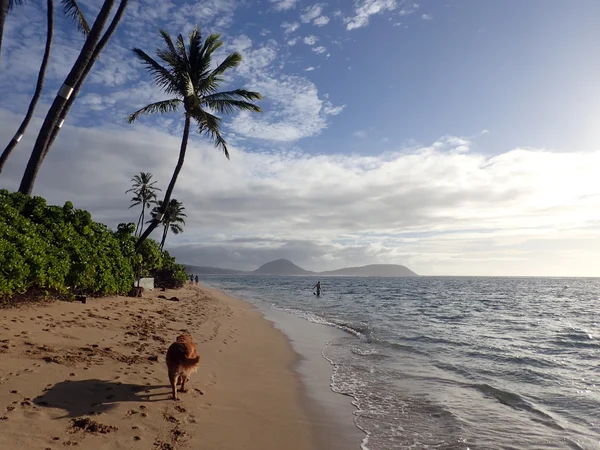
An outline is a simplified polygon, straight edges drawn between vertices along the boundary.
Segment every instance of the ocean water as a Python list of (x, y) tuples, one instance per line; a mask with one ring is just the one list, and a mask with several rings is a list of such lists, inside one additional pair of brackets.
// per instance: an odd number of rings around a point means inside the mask
[(366, 433), (362, 448), (371, 450), (408, 449), (600, 449), (600, 279), (538, 278), (461, 278), (439, 277), (398, 278), (322, 278), (323, 294), (318, 299), (310, 290), (317, 280), (313, 277), (204, 276), (203, 282), (261, 305), (289, 312), (307, 320), (339, 328), (347, 332), (345, 336), (326, 344), (322, 355), (333, 365), (332, 390), (354, 398), (356, 425)]

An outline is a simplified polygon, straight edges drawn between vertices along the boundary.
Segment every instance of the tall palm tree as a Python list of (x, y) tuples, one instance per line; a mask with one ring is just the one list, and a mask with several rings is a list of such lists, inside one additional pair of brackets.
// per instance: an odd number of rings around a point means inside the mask
[[(114, 33), (122, 18), (128, 4), (128, 0), (121, 0), (118, 8), (113, 18), (106, 31), (98, 43), (92, 55), (91, 59), (86, 66), (82, 75), (74, 86), (72, 94), (67, 101), (59, 117), (59, 123), (63, 123), (65, 120), (71, 107), (77, 96), (86, 78), (100, 54)], [(42, 161), (49, 151), (62, 127), (57, 126), (53, 130), (49, 140), (43, 150)]]
[(146, 208), (149, 208), (156, 203), (156, 192), (162, 190), (155, 186), (156, 181), (152, 181), (153, 174), (140, 171), (140, 174), (136, 175), (132, 178), (132, 188), (126, 191), (126, 193), (132, 192), (134, 196), (131, 200), (130, 208), (142, 204), (142, 209), (137, 224), (134, 236), (141, 235), (144, 222)]
[(0, 51), (2, 46), (2, 40), (6, 18), (9, 12), (15, 4), (19, 4), (22, 3), (22, 0), (0, 0)]
[[(71, 69), (48, 111), (37, 138), (19, 188), (19, 192), (27, 195), (31, 195), (38, 172), (48, 151), (48, 144), (51, 139), (52, 133), (56, 127), (61, 128), (64, 120), (63, 111), (74, 91), (74, 87), (81, 84), (89, 72), (99, 54), (96, 50), (104, 29), (116, 0), (104, 0), (97, 16), (77, 59)], [(127, 4), (127, 0), (121, 0), (118, 13), (121, 12), (121, 17)], [(106, 36), (109, 30), (103, 35)]]
[[(222, 92), (218, 92), (219, 85), (224, 81), (223, 75), (226, 71), (239, 65), (243, 57), (236, 52), (230, 54), (215, 68), (211, 70), (212, 55), (223, 43), (219, 34), (211, 34), (204, 41), (197, 26), (189, 35), (187, 48), (182, 34), (178, 35), (175, 44), (166, 30), (160, 32), (167, 48), (157, 50), (157, 55), (166, 65), (162, 65), (139, 48), (134, 48), (133, 52), (140, 59), (159, 87), (173, 98), (147, 105), (129, 116), (127, 121), (132, 124), (140, 115), (175, 112), (183, 108), (184, 124), (182, 140), (177, 164), (161, 204), (163, 208), (168, 205), (179, 174), (184, 163), (191, 123), (193, 120), (200, 134), (208, 136), (217, 148), (221, 149), (229, 160), (229, 154), (225, 139), (221, 136), (220, 125), (221, 119), (211, 112), (226, 114), (241, 110), (260, 112), (260, 108), (251, 101), (261, 99), (261, 95), (257, 92), (240, 89)], [(155, 217), (137, 242), (137, 249), (159, 224), (165, 211), (159, 208)]]
[[(163, 208), (164, 205), (162, 201), (158, 201), (158, 204), (153, 209), (151, 213), (153, 219), (149, 223), (157, 219), (164, 227), (160, 246), (160, 250), (163, 250), (167, 235), (170, 229), (175, 234), (183, 233), (183, 227), (180, 225), (185, 225), (184, 217), (188, 217), (183, 212), (185, 208), (182, 203), (175, 199), (171, 199), (166, 208)], [(158, 220), (158, 217), (163, 209), (162, 218)]]
[[(0, 173), (1, 173), (8, 158), (24, 134), (32, 118), (43, 88), (46, 69), (49, 60), (52, 43), (54, 22), (54, 4), (53, 0), (47, 0), (47, 35), (44, 54), (38, 75), (36, 87), (25, 116), (15, 135), (0, 156)], [(87, 35), (90, 31), (89, 26), (76, 0), (61, 0), (63, 8), (65, 14), (74, 21), (80, 31)]]

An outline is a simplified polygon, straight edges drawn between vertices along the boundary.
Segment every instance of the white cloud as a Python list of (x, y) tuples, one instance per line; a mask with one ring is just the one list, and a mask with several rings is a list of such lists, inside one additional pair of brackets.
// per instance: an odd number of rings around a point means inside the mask
[(433, 18), (433, 16), (429, 14), (423, 14), (421, 17), (422, 20), (432, 20)]
[[(370, 17), (374, 15), (396, 10), (399, 5), (399, 0), (357, 0), (355, 3), (355, 11), (353, 16), (345, 18), (346, 28), (349, 30), (360, 28), (368, 25)], [(400, 16), (411, 14), (420, 6), (416, 2), (405, 6), (399, 12)]]
[(254, 81), (251, 86), (271, 101), (271, 108), (264, 108), (264, 112), (259, 115), (244, 112), (233, 118), (231, 126), (235, 132), (248, 137), (273, 141), (293, 141), (319, 134), (327, 125), (327, 116), (340, 114), (342, 106), (333, 106), (329, 101), (320, 99), (315, 85), (305, 78), (296, 76), (283, 75), (277, 79), (265, 77)]
[(324, 26), (328, 24), (330, 20), (329, 17), (325, 16), (318, 16), (313, 22), (314, 25), (317, 26)]
[(308, 72), (310, 71), (314, 71), (316, 69), (314, 68), (316, 67), (310, 66), (305, 69), (304, 70)]
[(432, 148), (433, 148), (439, 151), (444, 150), (449, 150), (455, 153), (465, 153), (469, 151), (471, 146), (471, 142), (468, 138), (448, 135), (443, 136), (432, 144)]
[(284, 32), (286, 35), (291, 33), (295, 31), (300, 27), (300, 23), (296, 22), (285, 22), (281, 23), (281, 28), (283, 28)]
[(322, 46), (318, 46), (313, 48), (312, 47), (312, 51), (318, 54), (322, 54), (326, 52), (327, 51), (326, 47)]
[(367, 136), (367, 132), (363, 130), (357, 130), (352, 133), (353, 136), (358, 138), (361, 139), (365, 139)]
[(293, 141), (318, 134), (326, 127), (328, 117), (339, 114), (344, 107), (334, 105), (327, 99), (320, 99), (316, 86), (305, 77), (281, 74), (278, 67), (274, 67), (276, 63), (278, 44), (272, 40), (254, 47), (252, 41), (246, 36), (240, 36), (232, 41), (227, 50), (238, 50), (244, 54), (244, 59), (237, 71), (244, 79), (246, 87), (260, 92), (265, 100), (261, 104), (264, 113), (258, 114), (244, 112), (233, 117), (230, 127), (235, 134), (242, 137), (274, 141)]
[(303, 23), (307, 23), (312, 21), (318, 18), (322, 13), (324, 5), (320, 4), (316, 4), (311, 6), (304, 9), (302, 15), (301, 13), (300, 19)]
[[(232, 158), (230, 162), (206, 140), (193, 137), (174, 196), (185, 203), (188, 215), (184, 234), (169, 237), (166, 246), (185, 262), (252, 269), (271, 259), (287, 257), (314, 270), (371, 263), (403, 263), (422, 274), (600, 275), (596, 261), (600, 246), (596, 235), (600, 220), (600, 187), (597, 182), (600, 152), (559, 153), (541, 150), (517, 148), (495, 156), (454, 151), (469, 140), (445, 135), (433, 144), (366, 156), (339, 154), (310, 154), (297, 151), (248, 152), (231, 145)], [(164, 190), (174, 167), (180, 138), (140, 125), (85, 128), (66, 126), (42, 167), (34, 192), (57, 205), (71, 199), (77, 207), (89, 209), (95, 218), (114, 228), (118, 222), (135, 220), (135, 211), (129, 210), (126, 191), (132, 175), (142, 170), (152, 172)], [(0, 189), (17, 187), (28, 152), (15, 152), (0, 180)], [(11, 134), (21, 117), (0, 110), (0, 135)], [(26, 136), (21, 145), (31, 148), (35, 134)]]
[(287, 41), (287, 45), (292, 46), (296, 45), (298, 41), (298, 38), (295, 38), (291, 39)]
[(291, 9), (295, 7), (297, 3), (297, 0), (268, 0), (275, 5), (274, 6), (274, 7), (276, 11), (285, 11)]
[(314, 45), (317, 43), (318, 39), (317, 37), (313, 35), (309, 35), (303, 39), (303, 42), (307, 45)]

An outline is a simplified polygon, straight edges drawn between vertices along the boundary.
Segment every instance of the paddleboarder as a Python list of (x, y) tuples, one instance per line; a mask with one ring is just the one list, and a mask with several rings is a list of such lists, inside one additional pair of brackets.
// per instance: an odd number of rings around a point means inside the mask
[(320, 296), (321, 288), (320, 282), (319, 280), (313, 288), (313, 294), (315, 289), (316, 289), (316, 296)]

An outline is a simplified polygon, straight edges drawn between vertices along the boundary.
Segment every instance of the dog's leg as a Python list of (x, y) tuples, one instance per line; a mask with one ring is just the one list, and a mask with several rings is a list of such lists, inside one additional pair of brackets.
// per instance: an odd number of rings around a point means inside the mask
[(182, 379), (181, 387), (179, 391), (179, 392), (184, 393), (188, 391), (185, 388), (185, 384), (188, 379), (188, 377), (184, 375), (180, 378)]
[(169, 378), (172, 389), (172, 394), (173, 400), (178, 400), (177, 395), (177, 391), (176, 387), (178, 382), (178, 375), (174, 374), (169, 374)]

